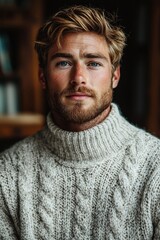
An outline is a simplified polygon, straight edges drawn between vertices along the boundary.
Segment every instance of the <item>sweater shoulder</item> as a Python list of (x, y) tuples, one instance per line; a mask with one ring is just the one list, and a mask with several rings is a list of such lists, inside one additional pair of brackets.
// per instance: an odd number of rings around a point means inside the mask
[(2, 169), (6, 168), (8, 164), (11, 165), (13, 166), (11, 167), (15, 167), (17, 166), (19, 162), (33, 160), (33, 155), (38, 154), (39, 149), (41, 149), (42, 141), (41, 136), (41, 132), (39, 132), (34, 135), (26, 138), (16, 143), (12, 146), (1, 153), (0, 154), (0, 168)]
[(155, 151), (156, 148), (158, 152), (159, 150), (160, 152), (160, 139), (157, 137), (148, 132), (147, 131), (132, 124), (125, 119), (123, 117), (123, 129), (121, 130), (127, 129), (128, 135), (128, 144), (133, 144), (143, 151), (144, 149), (148, 148), (148, 151)]
[(138, 129), (136, 134), (135, 135), (136, 144), (141, 146), (142, 148), (143, 150), (143, 148), (148, 149), (149, 152), (156, 151), (158, 151), (160, 154), (160, 139), (148, 132), (142, 129)]
[(159, 148), (160, 146), (160, 139), (148, 132), (142, 129), (136, 128), (137, 130), (135, 135), (136, 141), (137, 139), (137, 143), (138, 145), (139, 141), (142, 141), (146, 147), (147, 144), (148, 145), (152, 145)]
[(123, 122), (123, 132), (126, 128), (128, 133), (126, 140), (125, 138), (125, 143), (123, 147), (125, 150), (126, 148), (125, 153), (129, 158), (134, 159), (137, 164), (149, 166), (151, 164), (152, 166), (152, 164), (156, 166), (160, 165), (160, 139), (143, 129), (137, 127), (125, 120)]

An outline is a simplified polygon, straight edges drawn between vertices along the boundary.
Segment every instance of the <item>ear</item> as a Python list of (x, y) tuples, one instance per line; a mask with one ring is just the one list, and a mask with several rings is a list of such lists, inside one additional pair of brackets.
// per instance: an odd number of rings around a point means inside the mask
[(38, 74), (41, 85), (43, 89), (46, 89), (46, 79), (44, 74), (44, 70), (43, 72), (42, 68), (39, 67)]
[(114, 70), (112, 78), (112, 87), (115, 88), (116, 88), (119, 82), (120, 78), (120, 66), (119, 66)]

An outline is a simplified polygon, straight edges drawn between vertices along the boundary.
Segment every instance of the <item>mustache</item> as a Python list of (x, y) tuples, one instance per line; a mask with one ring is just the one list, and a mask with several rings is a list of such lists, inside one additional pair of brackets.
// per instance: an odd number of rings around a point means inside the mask
[(73, 94), (77, 92), (92, 95), (90, 96), (95, 97), (96, 96), (94, 91), (91, 89), (87, 88), (84, 86), (81, 86), (77, 87), (73, 87), (65, 89), (61, 92), (61, 95), (66, 95)]

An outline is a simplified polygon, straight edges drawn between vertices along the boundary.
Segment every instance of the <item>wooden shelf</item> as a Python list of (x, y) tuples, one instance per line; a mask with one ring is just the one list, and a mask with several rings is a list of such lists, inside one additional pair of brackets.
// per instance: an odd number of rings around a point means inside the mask
[(26, 2), (26, 6), (22, 6), (14, 4), (13, 5), (9, 5), (5, 3), (0, 5), (0, 30), (3, 34), (7, 35), (10, 41), (10, 47), (8, 50), (10, 51), (11, 63), (14, 63), (13, 70), (12, 74), (3, 76), (2, 73), (0, 77), (3, 81), (5, 87), (8, 81), (12, 82), (17, 86), (18, 94), (18, 104), (20, 103), (19, 109), (20, 113), (13, 115), (4, 115), (6, 114), (0, 115), (0, 144), (1, 150), (9, 146), (11, 142), (13, 143), (19, 140), (28, 136), (32, 135), (43, 127), (45, 121), (43, 113), (44, 113), (44, 102), (43, 93), (40, 84), (38, 80), (38, 63), (36, 54), (34, 50), (34, 41), (39, 27), (43, 18), (43, 1), (39, 0), (35, 0)]
[(39, 114), (23, 113), (22, 114), (10, 115), (0, 115), (0, 139), (10, 138), (23, 138), (33, 134), (42, 128), (44, 125), (45, 120), (43, 115)]

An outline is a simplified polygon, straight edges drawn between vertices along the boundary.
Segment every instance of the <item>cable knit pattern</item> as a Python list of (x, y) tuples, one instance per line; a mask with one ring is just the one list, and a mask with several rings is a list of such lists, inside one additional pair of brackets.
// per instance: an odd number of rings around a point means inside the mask
[(132, 144), (131, 149), (126, 148), (126, 150), (125, 154), (126, 158), (124, 161), (122, 170), (119, 175), (117, 183), (117, 186), (114, 192), (113, 199), (113, 208), (111, 209), (110, 218), (110, 226), (112, 230), (110, 236), (111, 239), (126, 239), (125, 232), (125, 223), (124, 221), (126, 217), (126, 212), (127, 210), (125, 204), (129, 199), (132, 192), (132, 188), (134, 184), (137, 177), (136, 160), (134, 157), (136, 153), (134, 147), (134, 142), (132, 142)]
[(90, 201), (90, 195), (89, 190), (87, 186), (87, 179), (85, 179), (85, 175), (80, 173), (79, 173), (77, 174), (76, 175), (76, 194), (75, 203), (76, 207), (74, 211), (75, 223), (75, 225), (73, 231), (74, 235), (74, 239), (89, 239), (89, 233), (88, 235), (90, 223), (90, 204), (89, 199)]
[(0, 154), (0, 239), (5, 240), (160, 240), (160, 141), (155, 137), (143, 131), (128, 123), (121, 115), (116, 105), (112, 103), (112, 109), (108, 117), (100, 124), (90, 129), (79, 132), (69, 132), (58, 128), (53, 122), (50, 113), (47, 117), (47, 123), (44, 129), (33, 136), (25, 139), (4, 152)]

